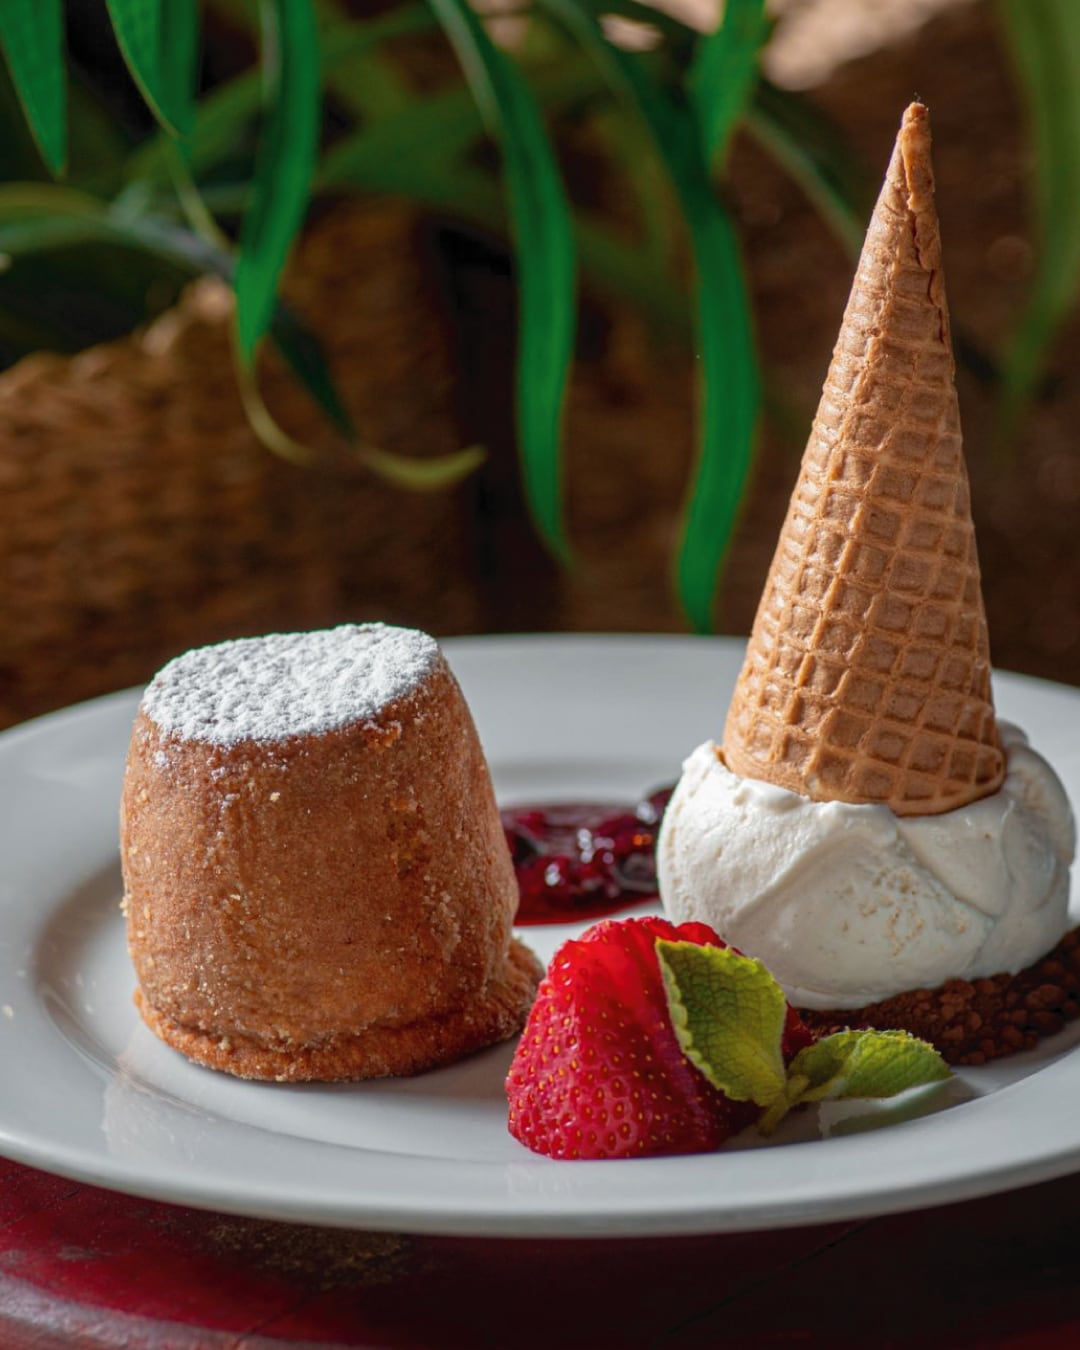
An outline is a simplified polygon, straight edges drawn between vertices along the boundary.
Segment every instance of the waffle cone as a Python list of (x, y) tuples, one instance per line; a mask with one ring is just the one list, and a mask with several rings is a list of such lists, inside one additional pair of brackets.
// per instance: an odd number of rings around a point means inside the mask
[(932, 814), (958, 808), (998, 789), (1005, 773), (991, 696), (988, 636), (962, 445), (925, 107), (908, 107), (870, 225), (820, 403), (758, 611), (726, 723), (723, 756), (731, 770), (821, 800), (886, 804), (899, 815)]

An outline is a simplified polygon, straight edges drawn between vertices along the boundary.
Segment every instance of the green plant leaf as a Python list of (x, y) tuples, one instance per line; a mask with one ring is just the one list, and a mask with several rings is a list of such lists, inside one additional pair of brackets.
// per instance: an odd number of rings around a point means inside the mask
[(0, 185), (0, 252), (14, 257), (31, 256), (92, 243), (112, 244), (145, 252), (194, 277), (207, 271), (226, 276), (232, 264), (205, 240), (171, 220), (127, 213), (115, 204), (106, 204), (87, 194), (46, 184), (30, 185)]
[(888, 1098), (908, 1090), (948, 1079), (952, 1072), (934, 1047), (902, 1031), (848, 1030), (824, 1038), (801, 1050), (787, 1067), (783, 1062), (782, 1043), (788, 1008), (783, 990), (762, 963), (729, 949), (658, 938), (656, 950), (673, 1028), (682, 1051), (710, 1083), (734, 1101), (752, 1101), (763, 1109), (758, 1128), (767, 1135), (794, 1106), (829, 1099)]
[(317, 155), (321, 114), (320, 71), (316, 30), (309, 0), (266, 0), (264, 7), (263, 71), (269, 108), (261, 138), (249, 205), (243, 220), (235, 282), (237, 301), (237, 353), (242, 364), (252, 365), (258, 343), (271, 321), (280, 274), (306, 214)]
[[(381, 154), (374, 156), (357, 154), (354, 178), (343, 165), (332, 187), (357, 186), (368, 192), (401, 197), (455, 220), (472, 223), (496, 235), (506, 233), (501, 192), (486, 174), (466, 164), (438, 166), (398, 155), (393, 161)], [(692, 340), (692, 325), (686, 296), (637, 244), (623, 240), (607, 221), (584, 209), (577, 211), (574, 230), (582, 269), (599, 293), (638, 306), (667, 337), (682, 343)], [(226, 216), (239, 204), (242, 189), (206, 189), (203, 196)]]
[(911, 1088), (945, 1080), (952, 1075), (949, 1067), (934, 1047), (904, 1031), (846, 1030), (823, 1038), (798, 1053), (789, 1067), (790, 1086), (788, 1095), (790, 1106), (805, 1101), (891, 1097)]
[(0, 183), (0, 222), (30, 219), (49, 213), (95, 217), (105, 214), (106, 209), (103, 203), (92, 195), (67, 186), (48, 182), (35, 183)]
[(194, 113), (194, 70), (198, 27), (197, 0), (105, 0), (118, 45), (131, 75), (156, 119), (173, 135), (184, 136), (190, 131)]
[(852, 149), (840, 132), (803, 96), (777, 87), (760, 78), (743, 115), (747, 131), (799, 186), (852, 259), (859, 257), (872, 204), (871, 186)]
[[(351, 69), (340, 71), (324, 68), (324, 79), (327, 87), (341, 105), (363, 119), (376, 118), (409, 106), (415, 98), (405, 71), (399, 68), (391, 53), (377, 51), (372, 48), (354, 61)], [(353, 23), (346, 7), (326, 0), (314, 0), (322, 47), (334, 33), (350, 31)]]
[(723, 160), (732, 134), (751, 95), (757, 76), (760, 52), (768, 35), (770, 25), (765, 13), (765, 0), (726, 0), (721, 21), (715, 31), (701, 40), (688, 76), (688, 88), (695, 104), (704, 142), (705, 154), (714, 162)]
[(682, 233), (679, 212), (667, 175), (655, 154), (641, 154), (640, 126), (635, 120), (626, 118), (622, 109), (615, 105), (593, 120), (620, 176), (635, 197), (643, 228), (642, 255), (651, 265), (670, 276), (677, 257), (677, 245)]
[(1011, 442), (1034, 393), (1051, 343), (1075, 302), (1080, 281), (1080, 9), (1073, 0), (998, 0), (998, 9), (1028, 117), (1035, 167), (1033, 190), (1036, 219), (1038, 261), (1029, 296), (1006, 353), (995, 430), (999, 450)]
[[(472, 446), (444, 455), (427, 458), (417, 458), (395, 454), (373, 446), (353, 443), (352, 451), (354, 461), (394, 485), (414, 491), (437, 491), (452, 486), (474, 472), (485, 456), (481, 447)], [(254, 367), (237, 361), (238, 386), (248, 422), (255, 434), (268, 449), (282, 458), (301, 467), (313, 467), (321, 457), (311, 447), (297, 440), (278, 424), (263, 400)]]
[[(103, 203), (88, 194), (50, 184), (30, 185), (0, 185), (0, 252), (16, 260), (56, 251), (105, 244), (139, 251), (189, 277), (212, 273), (231, 283), (236, 268), (232, 254), (206, 237), (170, 221), (124, 210), (122, 206)], [(270, 332), (279, 352), (333, 424), (349, 439), (355, 439), (356, 431), (335, 386), (318, 339), (280, 302), (275, 308)], [(437, 480), (438, 466), (420, 473)]]
[[(250, 124), (256, 119), (265, 102), (262, 72), (256, 69), (237, 76), (201, 97), (190, 139), (190, 164), (193, 174), (204, 176), (235, 155)], [(407, 4), (379, 18), (337, 27), (320, 35), (320, 66), (325, 78), (357, 80), (362, 74), (356, 67), (381, 42), (430, 30), (435, 22), (426, 4)], [(169, 184), (171, 148), (168, 136), (160, 135), (149, 139), (130, 156), (126, 171), (128, 181), (163, 186)]]
[(784, 992), (763, 964), (728, 948), (657, 939), (656, 950), (674, 1031), (684, 1053), (712, 1084), (734, 1101), (752, 1101), (766, 1109), (785, 1093), (786, 1073), (781, 1046), (787, 1008)]
[(37, 145), (47, 166), (56, 176), (64, 173), (67, 157), (67, 97), (62, 0), (5, 0), (0, 6), (0, 40), (16, 91)]
[(69, 85), (69, 155), (65, 178), (68, 183), (103, 198), (110, 198), (123, 189), (125, 166), (131, 152), (131, 142), (127, 131), (121, 128), (96, 96), (82, 86), (76, 72)]
[[(440, 174), (470, 172), (459, 160), (479, 141), (485, 130), (485, 119), (470, 89), (453, 88), (414, 100), (407, 108), (362, 126), (360, 130), (337, 141), (323, 157), (316, 186), (321, 192), (345, 185), (366, 186), (369, 179), (379, 180), (395, 170), (407, 180)], [(564, 111), (603, 93), (591, 64), (571, 60), (535, 79), (531, 87), (536, 101), (547, 111)]]
[(364, 461), (372, 471), (395, 485), (414, 491), (441, 491), (453, 486), (472, 474), (486, 458), (486, 453), (482, 446), (471, 446), (439, 456), (423, 458), (397, 455), (368, 446), (363, 455)]
[[(436, 24), (426, 5), (397, 5), (390, 11), (372, 19), (357, 21), (350, 14), (348, 5), (339, 5), (330, 0), (311, 0), (319, 33), (325, 87), (332, 91), (339, 106), (372, 118), (411, 102), (412, 93), (407, 77), (389, 55), (373, 52), (371, 43), (344, 68), (329, 59), (336, 41), (359, 29), (368, 30), (399, 22), (404, 9), (415, 13), (417, 8), (425, 14), (428, 29)], [(234, 21), (257, 37), (260, 23), (257, 4), (239, 3), (225, 0), (224, 7)]]
[(470, 90), (457, 88), (419, 99), (403, 111), (364, 125), (359, 130), (338, 140), (327, 152), (320, 165), (316, 188), (323, 192), (347, 185), (357, 187), (395, 173), (407, 180), (422, 177), (425, 173), (454, 172), (454, 161), (482, 136), (485, 124)]
[(349, 440), (356, 439), (356, 429), (334, 382), (321, 344), (315, 334), (299, 321), (295, 314), (279, 304), (270, 329), (274, 345), (337, 429)]
[[(88, 195), (51, 184), (32, 185), (0, 185), (0, 252), (20, 260), (53, 251), (105, 244), (146, 252), (182, 275), (194, 276), (212, 272), (230, 281), (234, 270), (232, 256), (197, 234), (168, 221), (123, 212)], [(352, 459), (387, 481), (415, 491), (433, 491), (451, 486), (473, 472), (485, 456), (483, 450), (474, 446), (437, 457), (416, 458), (395, 454), (358, 441), (353, 423), (337, 391), (318, 340), (294, 314), (279, 304), (274, 312), (270, 334), (281, 355), (340, 432), (350, 440)], [(238, 363), (238, 382), (248, 419), (257, 435), (271, 450), (294, 463), (309, 465), (316, 461), (316, 454), (277, 425), (263, 402), (253, 364)], [(0, 336), (46, 332), (44, 324), (31, 329), (15, 315), (2, 315)], [(69, 328), (52, 328), (56, 341), (70, 347)]]
[(183, 137), (189, 136), (195, 122), (199, 69), (199, 53), (200, 30), (198, 0), (161, 0), (160, 35), (159, 87), (172, 124)]
[(75, 247), (9, 254), (0, 277), (0, 303), (8, 320), (2, 345), (0, 363), (7, 364), (36, 350), (74, 352), (127, 335), (174, 303), (190, 273), (140, 249), (109, 242), (89, 240)]
[(517, 269), (519, 304), (517, 368), (517, 421), (526, 495), (538, 531), (555, 556), (566, 561), (570, 555), (563, 518), (561, 432), (562, 411), (573, 351), (576, 314), (575, 246), (570, 211), (555, 157), (532, 93), (509, 59), (492, 42), (467, 0), (431, 0), (432, 7), (444, 28), (479, 105), (502, 151)]
[(753, 454), (761, 394), (753, 331), (739, 245), (729, 216), (712, 197), (699, 199), (688, 212), (694, 237), (698, 271), (697, 315), (703, 392), (697, 461), (686, 502), (676, 569), (678, 591), (690, 623), (699, 633), (713, 631), (716, 591), (744, 493)]
[(644, 63), (607, 42), (595, 20), (572, 0), (541, 0), (541, 4), (591, 51), (616, 94), (641, 118), (674, 185), (690, 235), (696, 268), (695, 309), (701, 393), (697, 461), (686, 503), (676, 570), (676, 586), (689, 621), (699, 632), (711, 631), (717, 583), (727, 551), (752, 458), (760, 398), (760, 381), (740, 252), (731, 220), (712, 189), (700, 128), (692, 108), (651, 78)]

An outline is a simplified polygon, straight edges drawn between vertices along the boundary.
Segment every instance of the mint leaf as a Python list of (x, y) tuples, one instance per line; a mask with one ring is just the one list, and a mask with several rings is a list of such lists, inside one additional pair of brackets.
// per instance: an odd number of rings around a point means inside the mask
[(713, 1085), (735, 1101), (752, 1101), (765, 1108), (784, 1095), (786, 1074), (780, 1046), (787, 1008), (783, 991), (762, 963), (725, 948), (657, 939), (656, 950), (673, 1026), (682, 1051)]
[(848, 1098), (882, 1098), (894, 1096), (911, 1088), (943, 1080), (951, 1076), (951, 1071), (938, 1052), (929, 1044), (903, 1031), (859, 1031), (847, 1030), (824, 1038), (799, 1053), (790, 1066), (789, 1102), (793, 1105), (800, 1101)]

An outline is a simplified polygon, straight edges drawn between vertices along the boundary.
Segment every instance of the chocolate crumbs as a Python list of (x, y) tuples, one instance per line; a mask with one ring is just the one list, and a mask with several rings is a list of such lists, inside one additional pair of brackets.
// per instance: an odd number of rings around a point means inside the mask
[(935, 989), (914, 990), (855, 1010), (800, 1010), (804, 1021), (816, 1034), (824, 1035), (847, 1028), (902, 1029), (931, 1043), (950, 1064), (974, 1066), (1035, 1047), (1040, 1039), (1055, 1034), (1080, 1016), (1080, 928), (1074, 928), (1042, 960), (1014, 975), (1002, 974), (970, 981), (955, 978)]

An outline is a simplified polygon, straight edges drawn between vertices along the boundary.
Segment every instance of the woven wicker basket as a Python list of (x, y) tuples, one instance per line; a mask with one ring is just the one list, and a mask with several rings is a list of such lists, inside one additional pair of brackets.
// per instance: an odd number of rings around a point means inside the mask
[[(228, 327), (232, 299), (220, 282), (203, 280), (148, 330), (75, 356), (33, 355), (0, 376), (0, 727), (73, 701), (142, 681), (167, 657), (192, 645), (246, 633), (328, 624), (349, 618), (388, 618), (447, 632), (472, 630), (479, 624), (459, 495), (417, 495), (390, 487), (369, 474), (306, 470), (280, 461), (255, 440), (244, 419), (231, 368)], [(290, 282), (290, 298), (320, 331), (351, 412), (371, 442), (401, 453), (438, 454), (460, 447), (449, 346), (431, 287), (416, 264), (415, 222), (402, 211), (351, 206), (324, 218), (307, 239)], [(326, 422), (295, 384), (269, 362), (264, 377), (269, 402), (284, 425), (306, 442), (327, 447)]]
[[(423, 494), (392, 487), (363, 470), (305, 470), (276, 458), (252, 434), (242, 411), (230, 355), (231, 296), (219, 281), (195, 283), (177, 307), (142, 332), (69, 358), (36, 354), (0, 376), (0, 726), (147, 679), (171, 654), (225, 637), (375, 618), (417, 626), (439, 635), (502, 630), (679, 628), (668, 571), (692, 452), (692, 363), (682, 351), (657, 352), (639, 318), (621, 308), (585, 311), (585, 338), (569, 393), (566, 414), (568, 511), (578, 563), (571, 573), (558, 573), (527, 523), (516, 460), (512, 404), (515, 309), (512, 279), (486, 256), (455, 264), (450, 288), (437, 268), (430, 229), (400, 207), (349, 202), (313, 226), (290, 274), (288, 298), (321, 337), (349, 411), (368, 442), (405, 455), (437, 455), (480, 441), (489, 451), (483, 470), (455, 490)], [(340, 466), (343, 449), (297, 382), (269, 358), (260, 383), (281, 425)]]

